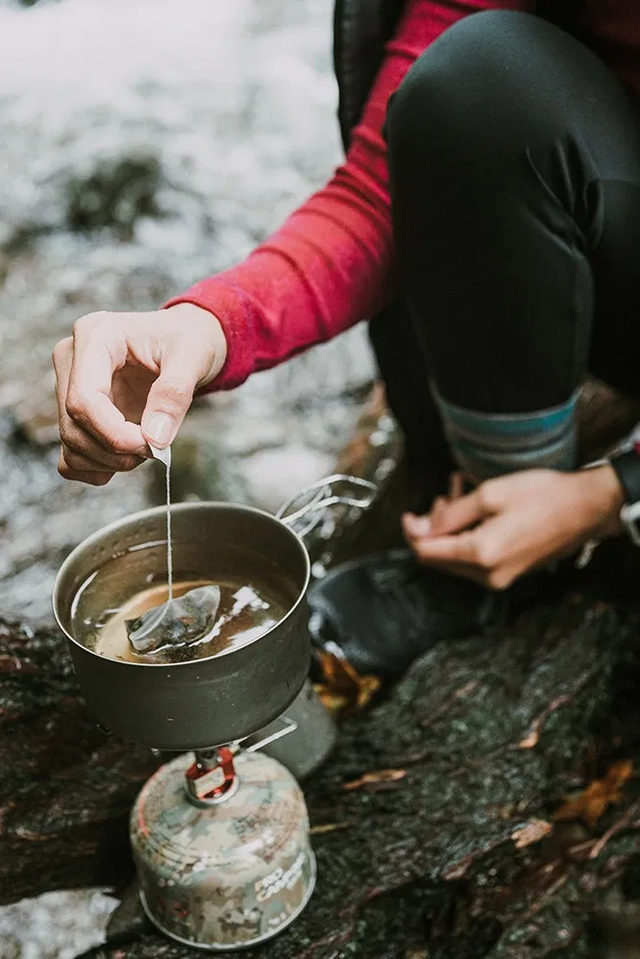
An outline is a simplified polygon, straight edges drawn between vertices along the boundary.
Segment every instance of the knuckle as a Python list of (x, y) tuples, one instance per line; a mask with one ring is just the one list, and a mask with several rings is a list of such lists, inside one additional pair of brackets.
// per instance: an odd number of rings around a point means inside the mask
[(477, 488), (477, 494), (483, 508), (490, 510), (498, 507), (500, 503), (500, 495), (499, 490), (493, 481), (489, 480)]
[(87, 482), (94, 486), (103, 486), (107, 484), (111, 479), (113, 475), (112, 473), (93, 473), (88, 476)]
[(104, 433), (104, 440), (108, 445), (111, 455), (115, 454), (118, 458), (118, 469), (125, 469), (124, 464), (135, 460), (131, 453), (131, 449), (127, 447), (122, 439), (110, 433)]
[(54, 364), (58, 364), (68, 355), (72, 342), (71, 338), (68, 337), (57, 342), (52, 352), (52, 356)]
[(65, 458), (70, 468), (75, 472), (87, 472), (104, 469), (101, 463), (93, 461), (81, 452), (66, 452)]
[(72, 472), (65, 458), (64, 454), (61, 454), (58, 464), (58, 472), (63, 478), (67, 479), (71, 478), (71, 474)]
[(78, 468), (79, 457), (68, 447), (65, 449), (64, 456), (65, 462), (67, 466), (70, 470), (76, 471)]
[(102, 324), (104, 317), (104, 313), (95, 312), (84, 315), (75, 321), (73, 328), (74, 336), (78, 335), (82, 335)]
[(65, 458), (71, 465), (71, 461), (85, 456), (86, 452), (81, 440), (75, 437), (71, 436), (68, 440), (64, 441)]
[(132, 471), (134, 469), (141, 463), (141, 459), (137, 457), (133, 456), (130, 453), (126, 455), (120, 455), (117, 465), (117, 471), (126, 472)]
[(412, 552), (418, 560), (418, 561), (423, 562), (426, 560), (427, 556), (426, 550), (421, 541), (413, 541), (410, 547)]
[(68, 461), (73, 458), (77, 454), (82, 454), (82, 448), (76, 439), (72, 436), (62, 436), (61, 434), (60, 438), (64, 452), (64, 458)]
[(65, 404), (65, 408), (67, 413), (71, 419), (76, 420), (81, 419), (84, 415), (86, 411), (86, 402), (83, 396), (78, 390), (71, 388), (68, 392)]
[(70, 419), (64, 419), (60, 421), (59, 429), (59, 433), (62, 446), (66, 450), (80, 452), (82, 451), (82, 444), (80, 439), (79, 432)]
[(482, 568), (488, 570), (492, 570), (496, 564), (496, 551), (493, 544), (481, 540), (475, 541), (472, 547), (474, 561)]
[(193, 389), (183, 382), (174, 381), (164, 382), (162, 392), (164, 400), (173, 406), (181, 407), (191, 402), (193, 395)]
[(83, 334), (89, 328), (90, 315), (87, 315), (80, 318), (75, 321), (73, 325), (73, 334), (74, 338), (78, 336)]
[(503, 591), (512, 585), (513, 577), (504, 571), (496, 569), (490, 572), (487, 578), (488, 587), (497, 592)]

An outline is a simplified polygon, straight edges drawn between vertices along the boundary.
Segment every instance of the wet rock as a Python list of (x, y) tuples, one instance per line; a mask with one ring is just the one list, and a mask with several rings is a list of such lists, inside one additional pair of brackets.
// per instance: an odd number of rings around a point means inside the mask
[(0, 621), (0, 762), (3, 772), (0, 782), (0, 903), (12, 902), (50, 890), (106, 885), (124, 880), (131, 869), (127, 838), (128, 809), (141, 785), (158, 764), (148, 751), (122, 742), (100, 731), (80, 696), (64, 639), (58, 631), (37, 630)]
[(27, 617), (33, 622), (51, 622), (51, 592), (57, 569), (70, 550), (89, 534), (108, 522), (147, 506), (145, 466), (133, 473), (115, 477), (108, 486), (100, 489), (63, 480), (57, 473), (57, 447), (37, 447), (28, 442), (15, 443), (15, 419), (10, 416), (3, 417), (0, 410), (0, 490), (0, 537), (2, 541), (0, 552), (0, 588), (2, 592), (2, 614), (16, 618)]
[[(230, 4), (190, 3), (187, 17), (181, 0), (155, 5), (144, 0), (121, 4), (92, 0), (39, 3), (32, 11), (16, 14), (18, 0), (0, 0), (4, 68), (0, 82), (0, 209), (0, 246), (6, 281), (0, 290), (0, 407), (11, 410), (50, 387), (51, 350), (56, 340), (68, 335), (77, 316), (96, 310), (152, 309), (199, 278), (236, 262), (328, 177), (340, 158), (335, 117), (335, 88), (330, 65), (331, 0), (292, 6), (289, 0), (245, 0)], [(50, 592), (56, 569), (73, 546), (103, 524), (148, 505), (149, 465), (98, 490), (64, 482), (56, 473), (56, 448), (37, 445), (42, 437), (39, 423), (26, 443), (13, 444), (13, 421), (7, 434), (0, 429), (0, 585), (4, 614), (50, 623)], [(364, 329), (280, 370), (265, 374), (231, 398), (201, 423), (204, 453), (193, 454), (198, 469), (184, 467), (183, 494), (248, 501), (240, 462), (262, 448), (261, 430), (273, 444), (292, 437), (304, 445), (337, 451), (348, 434), (358, 411), (342, 401), (342, 390), (355, 388), (370, 374)], [(157, 158), (160, 180), (142, 170), (119, 207), (118, 162), (127, 157)], [(25, 919), (20, 931), (22, 955), (41, 959), (42, 939)], [(52, 712), (33, 696), (33, 710), (45, 725)], [(77, 838), (75, 806), (68, 802), (70, 835)], [(14, 800), (19, 791), (12, 779), (1, 805)], [(93, 776), (94, 758), (86, 749), (87, 782)], [(55, 857), (41, 844), (49, 865), (42, 870), (43, 882)], [(94, 882), (90, 868), (77, 881)], [(98, 867), (109, 842), (95, 854)], [(69, 735), (84, 736), (82, 722)], [(71, 882), (60, 872), (59, 885)], [(156, 217), (153, 206), (169, 215)], [(95, 788), (105, 785), (99, 772)]]
[(44, 448), (58, 445), (60, 441), (57, 406), (54, 395), (36, 395), (27, 398), (19, 404), (13, 412), (14, 425), (11, 438), (14, 443), (25, 443), (36, 448)]
[(110, 916), (105, 936), (112, 942), (125, 942), (144, 934), (152, 931), (151, 925), (144, 912), (140, 907), (138, 881), (134, 880), (125, 890), (121, 900)]
[(103, 162), (89, 175), (72, 177), (66, 185), (66, 225), (71, 230), (86, 233), (106, 228), (115, 230), (122, 239), (131, 240), (137, 219), (144, 217), (156, 217), (159, 213), (155, 198), (162, 181), (161, 165), (155, 155), (125, 157)]
[[(554, 815), (567, 793), (582, 789), (619, 759), (640, 762), (640, 715), (636, 689), (640, 673), (639, 621), (635, 603), (638, 558), (631, 548), (615, 546), (589, 572), (564, 581), (506, 628), (432, 648), (376, 708), (345, 720), (336, 750), (326, 765), (305, 784), (320, 878), (311, 903), (290, 930), (257, 950), (264, 959), (304, 959), (354, 955), (366, 959), (428, 955), (432, 959), (541, 959), (552, 954), (629, 959), (635, 952), (620, 950), (620, 940), (635, 942), (635, 909), (624, 904), (624, 876), (635, 869), (640, 854), (639, 787), (632, 776), (593, 827), (555, 822)], [(127, 959), (186, 959), (186, 948), (140, 926), (141, 911), (131, 897), (113, 940), (89, 953), (95, 959), (117, 959), (125, 948)], [(614, 917), (612, 929), (601, 931), (597, 943), (610, 942), (612, 949), (595, 952), (594, 919), (608, 909)], [(87, 816), (85, 842), (100, 827)], [(25, 688), (32, 680), (25, 670), (17, 679)]]
[(30, 249), (38, 238), (46, 235), (54, 229), (50, 223), (27, 220), (16, 224), (4, 223), (0, 233), (0, 249), (3, 255), (5, 264), (5, 275), (8, 270), (11, 258)]
[[(102, 891), (92, 889), (45, 893), (35, 899), (26, 899), (0, 910), (0, 954), (3, 959), (64, 959), (104, 941), (107, 919), (117, 903), (116, 899)], [(25, 933), (28, 929), (29, 945), (25, 948)]]
[(334, 459), (330, 454), (301, 444), (290, 444), (279, 448), (257, 452), (243, 462), (243, 470), (251, 502), (271, 512), (276, 512), (285, 501), (303, 490), (312, 483), (333, 471)]
[(626, 886), (631, 874), (636, 870), (633, 861), (624, 871), (621, 882), (613, 884), (603, 895), (588, 924), (589, 950), (587, 959), (640, 959), (640, 907), (636, 898), (628, 896)]

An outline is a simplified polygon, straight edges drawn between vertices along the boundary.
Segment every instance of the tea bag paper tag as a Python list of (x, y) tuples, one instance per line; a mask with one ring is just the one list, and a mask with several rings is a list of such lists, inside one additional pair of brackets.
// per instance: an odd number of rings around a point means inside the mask
[(155, 459), (161, 461), (168, 469), (171, 465), (171, 446), (169, 446), (164, 449), (159, 449), (150, 444), (148, 444)]

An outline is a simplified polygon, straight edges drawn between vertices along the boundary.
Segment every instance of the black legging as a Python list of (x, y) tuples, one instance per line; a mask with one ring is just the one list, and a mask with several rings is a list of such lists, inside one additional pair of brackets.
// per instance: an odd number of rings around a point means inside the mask
[(590, 50), (566, 33), (532, 15), (500, 11), (470, 15), (448, 30), (414, 64), (390, 104), (387, 125), (394, 230), (400, 286), (408, 309), (392, 309), (372, 324), (371, 334), (391, 404), (406, 434), (412, 469), (446, 474), (452, 464), (428, 388), (431, 380), (445, 399), (468, 409), (491, 413), (525, 413), (567, 402), (588, 371), (621, 390), (640, 396), (640, 107), (626, 88)]

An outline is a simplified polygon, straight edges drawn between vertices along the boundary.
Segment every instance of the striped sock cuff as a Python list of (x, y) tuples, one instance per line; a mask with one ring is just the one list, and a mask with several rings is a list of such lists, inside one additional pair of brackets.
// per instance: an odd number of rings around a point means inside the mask
[(432, 385), (433, 395), (443, 421), (444, 429), (453, 455), (460, 469), (470, 477), (480, 481), (499, 475), (520, 470), (543, 467), (564, 470), (575, 469), (577, 453), (577, 435), (575, 414), (578, 392), (574, 393), (568, 401), (562, 405), (528, 413), (506, 414), (483, 413), (463, 408), (444, 400)]

